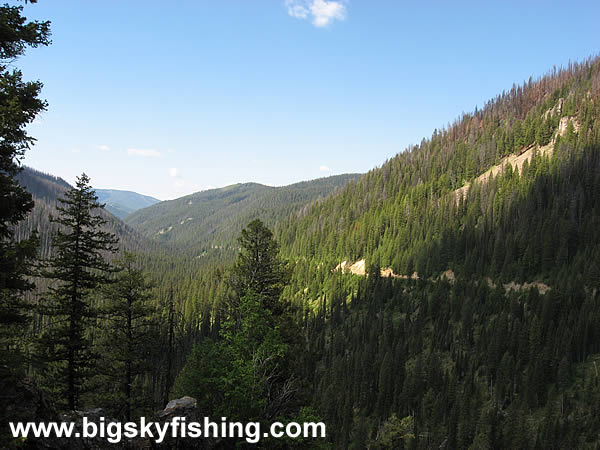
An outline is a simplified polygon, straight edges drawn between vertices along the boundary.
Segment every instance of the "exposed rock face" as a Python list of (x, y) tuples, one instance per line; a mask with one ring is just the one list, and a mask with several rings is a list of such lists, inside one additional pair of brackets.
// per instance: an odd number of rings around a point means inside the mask
[(341, 270), (342, 273), (351, 273), (357, 275), (366, 275), (365, 262), (366, 260), (362, 259), (350, 265), (347, 261), (343, 261), (342, 263), (338, 264), (334, 270)]
[(359, 275), (364, 275), (366, 274), (366, 270), (365, 261), (366, 260), (362, 259), (353, 264), (349, 269), (352, 274)]
[(200, 418), (198, 417), (197, 403), (196, 399), (188, 396), (181, 397), (183, 398), (171, 400), (163, 410), (157, 412), (153, 420), (161, 422), (171, 422), (174, 417), (185, 417), (187, 422), (188, 419), (197, 421)]
[(544, 283), (538, 281), (530, 282), (526, 282), (522, 285), (514, 282), (511, 282), (503, 285), (507, 294), (513, 291), (517, 291), (521, 289), (526, 290), (532, 288), (538, 289), (539, 293), (543, 295), (552, 288)]
[[(153, 439), (136, 439), (131, 444), (131, 448), (138, 449), (202, 449), (231, 448), (226, 444), (235, 444), (230, 440), (225, 440), (217, 438), (173, 438), (169, 431), (163, 442), (157, 444)], [(175, 417), (179, 417), (180, 423), (185, 419), (185, 423), (197, 422), (202, 425), (205, 417), (198, 409), (196, 399), (186, 396), (181, 398), (170, 401), (163, 410), (157, 412), (149, 421), (155, 422), (166, 423), (172, 422)]]
[[(351, 265), (348, 261), (344, 261), (337, 265), (332, 271), (340, 271), (343, 273), (349, 273), (362, 276), (367, 276), (365, 259), (361, 259), (352, 264)], [(405, 275), (399, 275), (394, 273), (391, 267), (385, 268), (380, 268), (380, 276), (384, 278), (392, 278), (411, 279), (415, 280), (420, 279), (416, 271), (411, 276)]]
[[(522, 148), (520, 152), (509, 155), (503, 158), (498, 164), (493, 166), (474, 180), (479, 183), (485, 183), (492, 177), (497, 177), (509, 164), (515, 170), (520, 173), (525, 162), (530, 162), (533, 157), (536, 153), (542, 156), (551, 156), (553, 152), (557, 137), (566, 135), (568, 124), (572, 122), (575, 132), (579, 132), (580, 126), (575, 116), (566, 116), (561, 118), (557, 131), (550, 142), (542, 147), (535, 144), (528, 147)], [(460, 203), (461, 199), (465, 199), (472, 184), (467, 181), (465, 185), (455, 190), (454, 193), (457, 205)], [(559, 104), (559, 112), (562, 107), (562, 101)]]
[(447, 270), (441, 274), (440, 279), (445, 280), (453, 284), (456, 280), (456, 278), (455, 274), (452, 269), (449, 269)]

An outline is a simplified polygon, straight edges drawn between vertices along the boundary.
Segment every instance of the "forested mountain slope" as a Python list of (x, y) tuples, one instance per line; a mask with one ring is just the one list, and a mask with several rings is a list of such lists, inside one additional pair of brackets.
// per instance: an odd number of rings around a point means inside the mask
[[(228, 264), (237, 250), (238, 231), (256, 216), (273, 226), (284, 257), (290, 261), (293, 272), (282, 297), (304, 331), (294, 363), (301, 371), (302, 395), (327, 425), (330, 444), (337, 448), (592, 448), (599, 447), (600, 350), (600, 59), (594, 58), (512, 88), (476, 110), (361, 177), (349, 176), (277, 188), (252, 184), (236, 185), (161, 203), (134, 213), (128, 221), (156, 244), (162, 242), (187, 251), (143, 254), (142, 263), (155, 277), (159, 304), (173, 297), (179, 350), (166, 359), (176, 362), (156, 378), (165, 394), (170, 373), (182, 367), (193, 343), (219, 337), (228, 293)], [(21, 235), (39, 227), (44, 233), (43, 208), (66, 185), (53, 177), (25, 172), (23, 181), (33, 193), (38, 209), (22, 226)], [(359, 276), (336, 270), (342, 261), (352, 262), (365, 260), (366, 274)], [(210, 252), (221, 256), (216, 266)]]
[[(395, 273), (410, 275), (415, 271), (426, 277), (443, 272), (450, 267), (457, 271), (486, 273), (522, 279), (527, 274), (548, 276), (557, 269), (557, 261), (577, 262), (576, 250), (592, 251), (597, 241), (591, 239), (596, 218), (594, 207), (596, 173), (593, 164), (596, 152), (600, 83), (598, 79), (598, 59), (551, 73), (537, 81), (513, 88), (487, 103), (484, 108), (464, 116), (448, 129), (436, 130), (431, 137), (399, 154), (329, 199), (314, 205), (299, 218), (290, 218), (278, 228), (282, 246), (290, 255), (311, 256), (333, 268), (343, 260), (354, 261), (365, 258), (368, 266), (391, 267)], [(533, 204), (523, 205), (538, 191), (543, 197)], [(568, 248), (556, 237), (566, 233), (570, 235)], [(516, 164), (506, 163), (507, 159), (515, 160), (526, 153), (530, 155)], [(515, 217), (519, 208), (526, 208), (526, 215)], [(504, 169), (487, 172), (494, 166)], [(584, 226), (585, 217), (593, 222)]]
[[(395, 448), (597, 448), (600, 380), (595, 369), (600, 353), (600, 159), (600, 60), (596, 58), (551, 73), (512, 89), (403, 152), (339, 192), (279, 226), (276, 233), (288, 258), (294, 263), (293, 280), (283, 295), (302, 308), (308, 346), (305, 377), (311, 381), (313, 402), (329, 427), (336, 448), (388, 448), (391, 441)], [(334, 270), (343, 261), (352, 262), (365, 259), (367, 277)], [(535, 281), (544, 282), (550, 289), (505, 289)], [(455, 277), (439, 277), (450, 268)]]
[(258, 217), (270, 226), (311, 203), (319, 201), (334, 191), (359, 178), (359, 174), (346, 174), (302, 182), (282, 187), (271, 187), (255, 183), (237, 184), (222, 188), (204, 191), (173, 200), (162, 202), (154, 206), (137, 211), (126, 218), (126, 223), (148, 237), (158, 241), (171, 243), (193, 249), (198, 255), (216, 251), (220, 253), (234, 255), (238, 249), (235, 240), (243, 226)]
[[(98, 214), (107, 221), (104, 230), (114, 234), (119, 240), (117, 253), (105, 255), (113, 263), (123, 256), (124, 251), (134, 252), (136, 262), (147, 275), (152, 289), (152, 304), (163, 314), (171, 297), (176, 305), (178, 333), (177, 344), (168, 355), (162, 354), (150, 361), (158, 368), (151, 373), (155, 384), (147, 402), (157, 402), (157, 407), (161, 405), (165, 389), (165, 358), (169, 358), (174, 373), (182, 366), (191, 342), (198, 333), (199, 316), (196, 312), (209, 300), (200, 299), (195, 295), (201, 285), (209, 289), (212, 274), (201, 272), (199, 260), (176, 253), (154, 241), (143, 236), (105, 210), (93, 210), (93, 215)], [(52, 239), (56, 233), (58, 226), (50, 221), (50, 216), (59, 217), (58, 202), (71, 187), (67, 182), (60, 178), (26, 167), (18, 176), (18, 181), (33, 195), (34, 207), (31, 213), (16, 227), (15, 237), (19, 240), (27, 238), (35, 230), (38, 234), (40, 242), (39, 249), (40, 261), (42, 265), (55, 251), (52, 246)], [(50, 281), (46, 278), (41, 277), (36, 279), (36, 289), (29, 294), (36, 304), (38, 298), (46, 295)], [(154, 337), (163, 346), (169, 319), (162, 316)], [(41, 316), (36, 313), (33, 317), (29, 332), (35, 337), (41, 333)]]
[[(34, 231), (38, 232), (40, 239), (40, 249), (42, 257), (47, 257), (51, 249), (51, 239), (56, 230), (56, 225), (50, 222), (50, 216), (58, 217), (56, 208), (58, 201), (71, 186), (61, 178), (48, 174), (43, 173), (26, 166), (18, 176), (19, 183), (23, 186), (32, 194), (35, 206), (33, 210), (24, 221), (20, 222), (16, 231), (16, 239), (25, 239)], [(117, 235), (120, 241), (121, 247), (131, 251), (140, 252), (157, 246), (146, 239), (130, 227), (105, 210), (99, 213), (107, 220), (107, 230)]]
[(148, 207), (160, 202), (158, 199), (130, 191), (111, 189), (96, 189), (96, 194), (100, 202), (106, 204), (105, 209), (117, 217), (122, 220), (132, 213), (140, 209)]

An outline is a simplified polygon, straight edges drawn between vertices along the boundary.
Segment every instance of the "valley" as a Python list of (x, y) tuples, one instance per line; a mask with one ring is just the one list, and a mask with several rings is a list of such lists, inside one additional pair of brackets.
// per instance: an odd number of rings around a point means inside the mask
[[(12, 66), (28, 47), (49, 46), (50, 24), (22, 18), (23, 6), (0, 6), (0, 139), (0, 391), (0, 448), (106, 448), (106, 441), (53, 437), (14, 437), (8, 422), (73, 421), (80, 429), (85, 418), (118, 423), (150, 419), (163, 424), (223, 417), (241, 424), (323, 424), (328, 433), (321, 437), (261, 435), (255, 443), (241, 437), (167, 437), (162, 445), (149, 438), (125, 437), (112, 448), (226, 448), (409, 449), (599, 448), (600, 444), (600, 109), (600, 56), (593, 56), (550, 69), (496, 95), (405, 148), (398, 146), (418, 117), (445, 111), (441, 92), (457, 101), (443, 81), (464, 89), (465, 65), (450, 81), (420, 59), (416, 76), (391, 59), (406, 39), (373, 19), (399, 40), (390, 47), (387, 34), (376, 34), (358, 66), (343, 65), (369, 33), (334, 35), (332, 24), (346, 21), (351, 1), (284, 1), (278, 11), (297, 26), (275, 26), (275, 12), (261, 17), (260, 33), (253, 24), (228, 54), (219, 50), (245, 26), (228, 24), (249, 14), (249, 4), (202, 6), (201, 27), (182, 25), (194, 9), (188, 4), (164, 28), (171, 34), (153, 48), (205, 64), (190, 70), (173, 63), (157, 80), (154, 68), (134, 77), (123, 63), (124, 78), (137, 81), (127, 89), (103, 72), (94, 87), (117, 92), (124, 103), (95, 108), (85, 118), (78, 103), (76, 117), (49, 113), (42, 92), (58, 104), (73, 92), (22, 80), (23, 73)], [(26, 164), (38, 138), (37, 160), (66, 173), (85, 165), (74, 184)], [(140, 14), (144, 32), (128, 18), (141, 54), (157, 10), (146, 4)], [(304, 45), (312, 46), (310, 63), (320, 69), (306, 77), (297, 61)], [(89, 167), (104, 186), (136, 186), (168, 201), (120, 189), (97, 189)], [(178, 47), (194, 39), (212, 43), (197, 53)], [(384, 155), (367, 173), (343, 173), (360, 170), (373, 154)], [(270, 51), (252, 52), (257, 39), (264, 39)], [(421, 77), (431, 84), (412, 97)], [(56, 34), (59, 52), (66, 45), (61, 31)], [(380, 44), (390, 55), (373, 53)], [(220, 182), (250, 178), (261, 182)], [(56, 167), (57, 154), (69, 157)]]

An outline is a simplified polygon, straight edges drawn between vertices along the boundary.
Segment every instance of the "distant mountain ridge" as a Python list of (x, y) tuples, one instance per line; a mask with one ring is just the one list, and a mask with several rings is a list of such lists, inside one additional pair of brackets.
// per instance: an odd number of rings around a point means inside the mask
[(346, 174), (301, 182), (281, 187), (272, 187), (254, 183), (243, 183), (196, 193), (173, 200), (161, 202), (153, 206), (136, 211), (126, 218), (126, 223), (144, 235), (159, 241), (184, 246), (200, 253), (213, 250), (234, 250), (236, 238), (243, 227), (253, 219), (259, 218), (271, 227), (288, 216), (329, 195), (335, 191), (360, 178), (361, 174)]
[[(34, 169), (26, 166), (23, 171), (17, 176), (18, 182), (32, 194), (34, 201), (34, 208), (27, 218), (19, 223), (16, 228), (16, 238), (19, 240), (27, 238), (34, 231), (38, 232), (40, 239), (40, 250), (43, 257), (49, 256), (51, 250), (51, 239), (57, 228), (56, 224), (50, 222), (50, 215), (57, 217), (59, 214), (56, 208), (58, 204), (58, 199), (64, 196), (65, 192), (73, 187), (61, 178)], [(123, 248), (132, 251), (138, 251), (152, 247), (151, 243), (112, 214), (106, 208), (99, 213), (107, 221), (106, 229), (117, 236)]]
[(95, 189), (96, 193), (100, 202), (106, 204), (105, 209), (120, 219), (125, 219), (127, 216), (136, 211), (153, 205), (161, 201), (153, 197), (144, 195), (131, 191), (112, 189)]

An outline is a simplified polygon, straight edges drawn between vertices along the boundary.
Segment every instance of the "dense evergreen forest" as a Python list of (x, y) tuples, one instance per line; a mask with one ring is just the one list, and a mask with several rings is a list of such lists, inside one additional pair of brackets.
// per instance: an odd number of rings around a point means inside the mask
[(173, 200), (166, 201), (149, 208), (144, 208), (126, 217), (125, 222), (147, 237), (195, 252), (199, 256), (213, 262), (215, 257), (229, 262), (234, 258), (238, 250), (236, 239), (242, 228), (252, 220), (259, 218), (269, 226), (273, 226), (289, 215), (299, 214), (312, 204), (321, 201), (330, 194), (342, 188), (351, 181), (358, 179), (359, 174), (346, 174), (297, 183), (281, 187), (272, 187), (254, 183), (239, 184), (200, 192)]
[[(6, 65), (29, 47), (49, 44), (49, 23), (25, 23), (20, 7), (3, 6), (0, 18), (12, 33), (0, 38), (2, 134), (0, 168), (2, 211), (0, 226), (2, 387), (11, 392), (25, 379), (60, 412), (101, 407), (112, 417), (128, 420), (160, 410), (170, 398), (193, 395), (202, 414), (263, 422), (321, 420), (327, 424), (328, 438), (308, 441), (260, 441), (263, 448), (594, 448), (599, 446), (600, 347), (600, 58), (590, 58), (514, 87), (362, 176), (344, 175), (278, 188), (247, 184), (203, 192), (136, 211), (123, 222), (104, 211), (85, 173), (73, 187), (53, 176), (20, 167), (20, 158), (33, 142), (25, 128), (47, 105), (38, 98), (41, 84), (22, 81), (20, 73)], [(29, 420), (40, 418), (14, 408), (15, 397), (6, 396), (0, 435), (13, 448), (22, 444), (6, 437), (8, 414)], [(215, 443), (225, 449), (244, 442)]]
[[(600, 63), (597, 59), (556, 71), (503, 94), (472, 115), (465, 115), (448, 130), (436, 131), (431, 138), (399, 155), (331, 199), (316, 206), (300, 220), (290, 220), (277, 231), (288, 257), (299, 255), (287, 296), (304, 305), (306, 331), (314, 359), (305, 375), (313, 380), (313, 397), (318, 409), (339, 433), (333, 438), (337, 447), (373, 445), (390, 429), (401, 430), (401, 418), (412, 425), (403, 442), (417, 448), (443, 447), (450, 448), (573, 448), (597, 445), (596, 401), (598, 381), (595, 369), (598, 350), (599, 226), (600, 158)], [(334, 270), (340, 262), (366, 259), (368, 279)], [(479, 176), (511, 154), (526, 155), (521, 166), (508, 164), (494, 176)]]

